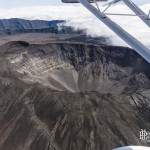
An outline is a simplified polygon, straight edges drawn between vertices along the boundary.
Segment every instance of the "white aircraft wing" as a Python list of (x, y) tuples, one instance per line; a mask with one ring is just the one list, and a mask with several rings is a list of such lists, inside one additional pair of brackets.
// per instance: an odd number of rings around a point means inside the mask
[(114, 150), (150, 150), (150, 147), (138, 146), (126, 146), (128, 147), (124, 147), (113, 149)]
[[(63, 3), (79, 3), (79, 0), (62, 0)], [(88, 0), (88, 2), (93, 3), (95, 1), (93, 0)], [(95, 0), (98, 1), (108, 1), (106, 0)]]

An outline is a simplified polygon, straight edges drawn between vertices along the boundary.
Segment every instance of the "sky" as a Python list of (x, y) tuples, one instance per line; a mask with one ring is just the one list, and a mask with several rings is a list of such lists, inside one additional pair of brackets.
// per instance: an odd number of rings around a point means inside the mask
[(55, 4), (59, 4), (61, 0), (0, 0), (0, 8), (7, 8), (22, 7), (28, 6), (43, 5), (48, 5)]
[[(58, 0), (0, 0), (0, 19), (16, 18), (20, 18), (33, 20), (35, 19), (50, 20), (54, 20), (58, 19), (65, 20), (67, 21), (66, 25), (74, 27), (76, 29), (83, 29), (87, 32), (86, 33), (92, 36), (104, 36), (109, 38), (113, 42), (110, 44), (127, 46), (122, 40), (107, 27), (88, 11), (79, 4), (63, 4)], [(149, 28), (137, 17), (129, 17), (111, 16), (111, 19), (117, 23), (132, 35), (142, 42), (147, 46), (150, 47), (150, 28)], [(108, 12), (113, 13), (134, 13), (128, 9), (123, 3), (119, 3), (119, 4), (113, 6)], [(134, 2), (140, 6), (143, 11), (148, 14), (148, 13), (150, 9), (150, 0), (133, 0)], [(102, 4), (100, 4), (100, 8), (103, 10), (104, 8)]]

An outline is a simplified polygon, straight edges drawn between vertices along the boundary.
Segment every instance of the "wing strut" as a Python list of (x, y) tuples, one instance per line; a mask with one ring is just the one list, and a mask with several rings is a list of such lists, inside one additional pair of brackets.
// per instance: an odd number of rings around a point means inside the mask
[(108, 27), (113, 31), (122, 39), (129, 45), (140, 55), (149, 63), (150, 63), (150, 49), (145, 46), (139, 41), (131, 35), (121, 27), (110, 19), (110, 18), (105, 15), (106, 14), (97, 9), (91, 4), (86, 0), (79, 0), (80, 3), (85, 7), (101, 21)]
[(130, 0), (123, 0), (124, 3), (138, 16), (139, 16), (140, 19), (147, 25), (148, 25), (149, 28), (150, 26), (150, 20), (149, 15), (146, 15), (145, 12), (144, 12), (134, 3)]

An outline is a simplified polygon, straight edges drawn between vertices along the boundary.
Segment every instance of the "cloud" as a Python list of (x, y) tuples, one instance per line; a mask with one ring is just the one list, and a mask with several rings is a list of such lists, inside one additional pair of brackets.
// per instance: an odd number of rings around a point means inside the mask
[[(114, 45), (125, 45), (125, 43), (107, 27), (102, 23), (94, 16), (79, 4), (62, 4), (60, 5), (40, 6), (25, 7), (21, 8), (4, 9), (0, 9), (0, 18), (14, 18), (35, 19), (41, 19), (45, 20), (58, 19), (62, 19), (67, 20), (67, 25), (72, 26), (75, 28), (86, 29), (87, 34), (89, 34), (93, 36), (104, 36), (109, 37), (112, 41)], [(122, 26), (122, 27), (138, 39), (145, 44), (145, 45), (150, 46), (150, 30), (139, 18), (135, 17), (128, 17), (112, 16), (110, 17)], [(114, 6), (107, 12), (116, 13), (132, 13), (126, 6), (121, 3), (119, 4)], [(140, 7), (148, 14), (149, 8), (150, 8), (150, 4), (144, 4), (144, 5)], [(100, 5), (101, 9), (105, 9), (101, 6)]]

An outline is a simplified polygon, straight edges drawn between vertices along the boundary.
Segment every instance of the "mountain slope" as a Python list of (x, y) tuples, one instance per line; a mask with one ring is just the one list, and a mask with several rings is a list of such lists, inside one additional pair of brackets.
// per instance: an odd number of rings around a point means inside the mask
[(78, 150), (110, 150), (117, 147), (128, 145), (146, 145), (150, 146), (149, 143), (145, 143), (139, 139), (139, 133), (140, 129), (150, 129), (149, 107), (150, 99), (150, 65), (142, 59), (139, 55), (129, 48), (119, 47), (115, 47), (103, 45), (86, 44), (81, 42), (59, 41), (47, 44), (31, 44), (21, 41), (17, 42), (10, 42), (0, 46), (0, 61), (1, 65), (0, 76), (0, 143), (0, 149), (7, 150)]
[(62, 25), (66, 22), (62, 20), (61, 20), (43, 21), (45, 20), (27, 20), (15, 18), (11, 19), (0, 19), (0, 34), (11, 34), (22, 33), (31, 32), (29, 33), (34, 32), (58, 32), (59, 28), (59, 26), (64, 26)]

